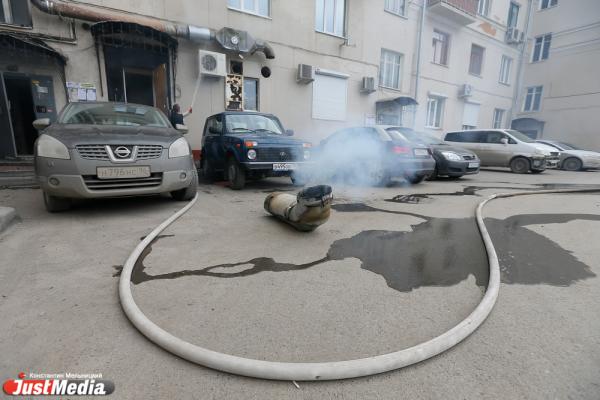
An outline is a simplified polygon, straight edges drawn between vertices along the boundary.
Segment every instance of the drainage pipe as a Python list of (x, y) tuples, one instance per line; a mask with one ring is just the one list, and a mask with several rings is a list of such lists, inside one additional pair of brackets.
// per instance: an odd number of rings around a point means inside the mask
[(483, 219), (483, 209), (487, 203), (495, 199), (538, 194), (567, 193), (583, 193), (600, 192), (600, 189), (569, 189), (565, 190), (549, 190), (494, 194), (477, 205), (475, 214), (478, 228), (487, 251), (489, 267), (489, 280), (487, 289), (480, 303), (471, 314), (457, 325), (441, 335), (412, 347), (391, 353), (366, 358), (342, 361), (315, 363), (299, 363), (275, 362), (244, 358), (217, 352), (184, 341), (161, 328), (145, 316), (134, 301), (131, 289), (131, 276), (135, 263), (142, 253), (160, 233), (190, 209), (197, 202), (198, 194), (185, 206), (154, 229), (132, 252), (124, 265), (119, 282), (119, 295), (124, 312), (136, 328), (151, 341), (169, 352), (194, 363), (217, 370), (244, 376), (274, 380), (304, 381), (333, 380), (360, 377), (387, 372), (420, 362), (446, 351), (463, 340), (478, 328), (490, 313), (496, 301), (500, 285), (499, 261), (492, 241)]

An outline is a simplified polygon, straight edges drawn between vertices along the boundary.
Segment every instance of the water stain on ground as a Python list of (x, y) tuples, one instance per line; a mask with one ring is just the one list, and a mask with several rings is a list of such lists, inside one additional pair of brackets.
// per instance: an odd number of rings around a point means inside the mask
[[(203, 276), (225, 278), (240, 278), (264, 272), (284, 272), (305, 270), (330, 261), (355, 258), (361, 261), (361, 268), (382, 276), (389, 287), (402, 292), (407, 292), (423, 286), (446, 286), (455, 285), (473, 275), (478, 286), (485, 287), (488, 280), (488, 266), (486, 253), (473, 218), (434, 218), (412, 213), (380, 209), (362, 203), (334, 204), (333, 209), (339, 212), (381, 212), (416, 217), (423, 221), (410, 226), (412, 231), (396, 231), (366, 230), (351, 237), (334, 241), (324, 257), (304, 264), (282, 263), (268, 257), (260, 257), (236, 263), (220, 264), (198, 269), (189, 269), (157, 275), (148, 274), (144, 263), (156, 241), (167, 236), (158, 237), (143, 253), (134, 267), (132, 278), (134, 284), (163, 279), (174, 279), (186, 276)], [(503, 220), (488, 218), (486, 224), (491, 234), (499, 256), (502, 282), (508, 284), (546, 284), (556, 286), (568, 286), (578, 281), (596, 276), (589, 267), (553, 241), (527, 228), (526, 225), (538, 225), (570, 222), (576, 220), (600, 221), (600, 215), (586, 214), (528, 214), (514, 216)]]

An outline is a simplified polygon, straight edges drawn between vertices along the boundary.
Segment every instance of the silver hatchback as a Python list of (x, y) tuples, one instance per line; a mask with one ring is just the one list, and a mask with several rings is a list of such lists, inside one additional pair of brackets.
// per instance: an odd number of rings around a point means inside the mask
[(36, 120), (33, 125), (39, 130), (43, 129), (35, 144), (35, 162), (36, 174), (43, 191), (46, 208), (50, 213), (70, 208), (72, 198), (99, 198), (169, 193), (177, 200), (188, 200), (194, 197), (197, 189), (197, 174), (189, 144), (182, 134), (188, 129), (178, 124), (179, 131), (173, 128), (162, 112), (153, 107), (131, 104), (104, 102), (69, 103), (61, 113), (57, 122), (51, 125), (49, 120)]

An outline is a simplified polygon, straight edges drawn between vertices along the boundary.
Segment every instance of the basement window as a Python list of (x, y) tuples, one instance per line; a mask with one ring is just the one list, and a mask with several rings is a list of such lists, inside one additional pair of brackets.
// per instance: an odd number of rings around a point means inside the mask
[(0, 24), (6, 24), (24, 27), (32, 27), (32, 19), (28, 1), (22, 0), (0, 0)]

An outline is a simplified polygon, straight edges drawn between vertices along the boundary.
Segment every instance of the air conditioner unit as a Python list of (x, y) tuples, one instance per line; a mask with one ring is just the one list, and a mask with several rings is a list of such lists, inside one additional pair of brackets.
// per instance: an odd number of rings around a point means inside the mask
[(297, 82), (300, 83), (307, 84), (314, 81), (315, 75), (315, 69), (313, 66), (304, 64), (299, 64), (298, 66), (297, 77)]
[(519, 44), (524, 42), (525, 36), (524, 38), (524, 33), (522, 32), (518, 29), (514, 27), (509, 27), (506, 32), (506, 42), (509, 44)]
[(470, 97), (472, 94), (473, 88), (472, 86), (468, 84), (465, 84), (460, 87), (458, 96), (461, 98)]
[(362, 80), (361, 90), (359, 90), (363, 93), (371, 93), (376, 91), (375, 86), (375, 78), (373, 77), (363, 77)]
[(223, 77), (227, 75), (226, 66), (226, 59), (225, 54), (221, 53), (201, 50), (199, 52), (199, 74), (203, 76)]

